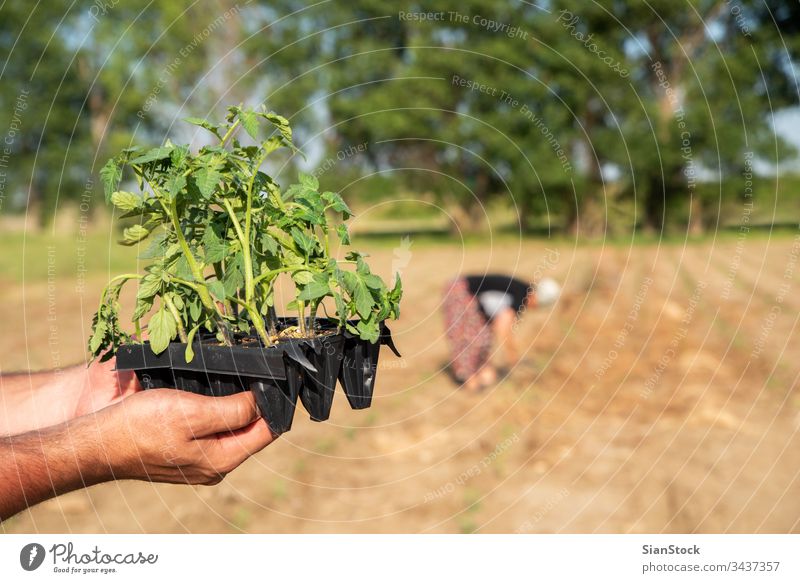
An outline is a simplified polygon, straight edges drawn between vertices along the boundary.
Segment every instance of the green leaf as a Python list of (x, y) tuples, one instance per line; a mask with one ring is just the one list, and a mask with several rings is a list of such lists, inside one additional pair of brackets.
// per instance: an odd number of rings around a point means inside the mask
[(355, 294), (354, 298), (357, 312), (362, 318), (369, 315), (374, 305), (374, 301), (365, 284), (361, 280), (355, 289)]
[(283, 199), (288, 200), (292, 199), (298, 196), (307, 188), (300, 184), (292, 184), (287, 188), (283, 194)]
[(140, 281), (137, 293), (137, 299), (145, 299), (154, 297), (160, 290), (163, 283), (163, 281), (160, 276), (152, 273), (147, 273)]
[(266, 233), (262, 233), (261, 238), (262, 248), (265, 253), (272, 254), (276, 254), (278, 251), (278, 243), (273, 237)]
[(89, 347), (91, 353), (96, 354), (102, 345), (104, 339), (108, 328), (106, 321), (103, 319), (98, 319), (94, 328), (94, 334), (90, 340)]
[(270, 193), (276, 192), (278, 188), (274, 181), (270, 176), (265, 173), (261, 171), (256, 171), (256, 177), (254, 181), (254, 192), (259, 192), (266, 191)]
[(165, 350), (171, 341), (177, 334), (177, 325), (171, 313), (162, 308), (153, 315), (150, 320), (148, 326), (148, 332), (151, 348), (155, 354), (159, 354)]
[(274, 226), (268, 227), (270, 235), (275, 238), (278, 243), (287, 250), (294, 250), (296, 247), (295, 243), (293, 239), (289, 234), (278, 228)]
[(223, 284), (226, 295), (231, 297), (236, 295), (237, 291), (243, 287), (245, 279), (243, 273), (244, 259), (242, 253), (237, 253), (226, 265), (225, 273), (223, 279)]
[(357, 273), (362, 275), (366, 275), (370, 274), (370, 270), (369, 266), (360, 254), (356, 258), (356, 262), (357, 266), (356, 269)]
[(114, 191), (111, 196), (111, 202), (118, 208), (123, 211), (131, 211), (140, 209), (143, 205), (143, 201), (142, 197), (133, 193), (125, 191)]
[(187, 344), (185, 352), (185, 359), (187, 363), (192, 361), (194, 357), (194, 353), (192, 345), (195, 336), (202, 324), (198, 324), (190, 330), (187, 336)]
[(171, 146), (163, 146), (152, 149), (144, 154), (129, 161), (130, 164), (135, 165), (140, 165), (169, 157), (173, 149)]
[(203, 128), (209, 131), (219, 138), (221, 138), (217, 126), (204, 119), (196, 117), (188, 117), (183, 120), (189, 123)]
[(318, 281), (312, 281), (305, 286), (297, 296), (297, 299), (301, 301), (308, 301), (323, 297), (329, 294), (331, 290), (327, 282), (323, 283)]
[(112, 195), (116, 188), (122, 176), (122, 170), (115, 159), (112, 158), (103, 166), (99, 172), (100, 177), (104, 187), (105, 198), (107, 203), (111, 202)]
[(217, 168), (209, 166), (201, 168), (194, 173), (194, 177), (196, 185), (203, 197), (207, 199), (211, 197), (218, 185), (221, 178), (221, 174)]
[(242, 110), (239, 114), (239, 118), (243, 127), (248, 134), (255, 140), (257, 139), (259, 126), (258, 120), (256, 114), (251, 110)]
[(180, 167), (189, 155), (189, 150), (188, 146), (182, 145), (180, 146), (175, 146), (171, 152), (170, 157), (173, 167)]
[(356, 311), (362, 318), (367, 318), (370, 314), (374, 305), (374, 301), (363, 279), (356, 273), (346, 271), (342, 273), (345, 286), (355, 303)]
[(351, 210), (347, 205), (339, 194), (329, 191), (327, 191), (321, 194), (322, 199), (326, 201), (331, 208), (336, 211), (342, 213), (345, 219), (350, 218), (353, 214)]
[(317, 178), (312, 175), (303, 172), (299, 172), (299, 178), (300, 184), (315, 191), (319, 189), (319, 183)]
[(376, 318), (367, 318), (359, 321), (356, 325), (360, 338), (369, 342), (374, 343), (378, 341), (380, 336), (380, 326)]
[(357, 251), (350, 251), (346, 254), (345, 259), (348, 261), (356, 261), (360, 258), (368, 257), (368, 255), (366, 254), (361, 253)]
[(283, 116), (270, 112), (271, 113), (260, 114), (275, 125), (281, 134), (290, 145), (292, 141), (292, 131), (288, 120)]
[(386, 286), (383, 281), (379, 276), (372, 274), (366, 274), (363, 278), (365, 283), (369, 288), (377, 291), (384, 290)]
[(217, 235), (213, 228), (209, 226), (205, 230), (203, 238), (203, 243), (205, 262), (208, 264), (216, 263), (223, 260), (226, 254), (226, 246)]
[(149, 235), (150, 231), (140, 224), (136, 224), (123, 230), (123, 239), (122, 244), (130, 246), (135, 244), (146, 238)]
[(293, 273), (292, 278), (295, 283), (299, 285), (307, 285), (313, 281), (313, 276), (311, 272), (306, 270), (298, 271)]
[(179, 294), (172, 292), (169, 296), (177, 310), (182, 311), (184, 307), (184, 302), (182, 298)]
[(170, 200), (174, 200), (182, 190), (186, 187), (187, 183), (186, 177), (181, 174), (172, 176), (166, 181), (165, 186), (169, 195)]
[(153, 303), (153, 297), (151, 296), (148, 298), (138, 298), (136, 304), (132, 319), (134, 321), (138, 320), (145, 316), (152, 309)]
[(222, 283), (218, 280), (211, 280), (206, 282), (206, 286), (213, 297), (220, 301), (225, 301), (226, 297), (225, 293), (225, 289)]
[(188, 303), (188, 307), (189, 315), (192, 321), (198, 321), (202, 313), (202, 305), (196, 297), (192, 297)]
[(343, 223), (338, 225), (336, 230), (341, 243), (348, 246), (351, 242), (348, 230), (346, 225)]
[(289, 249), (284, 249), (283, 253), (284, 261), (287, 267), (295, 266), (296, 265), (300, 265), (304, 263), (303, 258), (298, 255)]
[(292, 227), (291, 232), (292, 237), (299, 247), (307, 256), (312, 254), (317, 245), (316, 240), (296, 227)]
[(399, 302), (402, 297), (403, 291), (402, 286), (402, 282), (399, 274), (396, 274), (395, 285), (393, 289), (389, 293), (392, 299)]
[(187, 259), (185, 255), (181, 255), (175, 265), (175, 275), (181, 279), (191, 281), (193, 278), (193, 273), (190, 267)]
[(342, 321), (346, 320), (348, 316), (347, 307), (343, 297), (340, 293), (334, 292), (333, 295), (336, 307), (336, 314), (341, 322)]

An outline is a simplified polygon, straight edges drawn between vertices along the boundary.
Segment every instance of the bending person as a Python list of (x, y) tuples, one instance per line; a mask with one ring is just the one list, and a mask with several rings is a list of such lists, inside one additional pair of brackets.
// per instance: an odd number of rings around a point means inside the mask
[(446, 285), (443, 308), (446, 330), (450, 351), (450, 371), (455, 381), (468, 391), (477, 391), (492, 385), (497, 381), (497, 371), (489, 360), (495, 336), (504, 347), (508, 366), (513, 367), (519, 359), (519, 352), (513, 332), (515, 322), (529, 308), (554, 303), (560, 292), (558, 284), (550, 279), (542, 279), (537, 286), (509, 276), (497, 274), (483, 275), (469, 275), (457, 278)]

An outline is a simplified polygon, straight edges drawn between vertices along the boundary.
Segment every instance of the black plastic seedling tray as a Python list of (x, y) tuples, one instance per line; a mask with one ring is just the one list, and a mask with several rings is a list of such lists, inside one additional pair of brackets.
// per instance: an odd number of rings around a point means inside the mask
[[(284, 339), (270, 347), (264, 347), (252, 337), (249, 342), (232, 346), (220, 346), (211, 338), (201, 338), (193, 343), (194, 357), (188, 364), (185, 359), (186, 344), (174, 342), (160, 355), (154, 354), (148, 343), (123, 345), (117, 350), (117, 370), (133, 370), (144, 389), (173, 388), (209, 396), (225, 396), (248, 390), (253, 392), (261, 414), (274, 434), (279, 435), (291, 429), (298, 396), (313, 421), (323, 421), (329, 418), (337, 379), (339, 380), (353, 409), (363, 409), (371, 405), (380, 345), (385, 343), (399, 356), (393, 344), (389, 330), (384, 326), (378, 343), (366, 342), (345, 331), (338, 332), (335, 321), (320, 319), (319, 324), (323, 333), (312, 338), (298, 338)], [(292, 326), (297, 320), (286, 318), (280, 321), (280, 327)]]

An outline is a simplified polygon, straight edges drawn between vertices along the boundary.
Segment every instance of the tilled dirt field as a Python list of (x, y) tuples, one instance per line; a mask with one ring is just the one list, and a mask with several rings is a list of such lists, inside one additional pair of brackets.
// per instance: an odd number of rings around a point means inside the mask
[[(402, 359), (384, 349), (373, 408), (351, 412), (340, 392), (329, 423), (311, 423), (299, 406), (293, 429), (214, 488), (200, 488), (128, 482), (106, 484), (49, 501), (7, 522), (0, 529), (14, 532), (800, 532), (800, 410), (798, 333), (800, 239), (782, 236), (688, 244), (572, 247), (567, 244), (490, 242), (482, 246), (423, 246), (373, 250), (374, 263), (387, 276), (392, 266), (402, 267), (405, 291), (402, 319), (392, 327)], [(496, 388), (476, 396), (455, 390), (442, 369), (447, 357), (439, 308), (443, 284), (457, 273), (503, 271), (528, 279), (535, 273), (553, 276), (564, 284), (564, 296), (555, 308), (529, 311), (522, 320), (517, 333), (526, 355)], [(0, 365), (4, 371), (79, 361), (88, 325), (104, 277), (92, 277), (82, 303), (70, 280), (27, 282), (24, 288), (0, 280), (0, 317), (7, 332), (0, 337)]]

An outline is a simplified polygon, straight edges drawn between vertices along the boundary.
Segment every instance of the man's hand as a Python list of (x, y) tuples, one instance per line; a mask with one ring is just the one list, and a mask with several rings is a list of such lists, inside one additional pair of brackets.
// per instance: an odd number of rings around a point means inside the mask
[(274, 439), (269, 428), (258, 412), (252, 393), (248, 392), (226, 397), (206, 397), (171, 389), (156, 389), (134, 395), (98, 414), (107, 450), (115, 452), (111, 462), (116, 478), (129, 478), (172, 483), (215, 484), (249, 457), (262, 449)]
[(92, 415), (86, 415), (50, 429), (0, 439), (0, 465), (4, 470), (4, 479), (0, 481), (0, 521), (34, 504), (75, 489), (115, 479), (137, 479), (170, 483), (215, 484), (249, 457), (262, 449), (274, 439), (266, 423), (259, 416), (252, 394), (248, 392), (226, 397), (206, 397), (169, 389), (138, 392)]
[(73, 418), (95, 412), (142, 389), (133, 371), (115, 371), (116, 357), (102, 363), (96, 360), (87, 367), (78, 365), (76, 372), (72, 368), (73, 397), (75, 404)]

